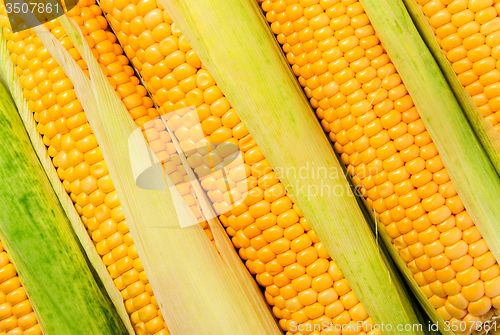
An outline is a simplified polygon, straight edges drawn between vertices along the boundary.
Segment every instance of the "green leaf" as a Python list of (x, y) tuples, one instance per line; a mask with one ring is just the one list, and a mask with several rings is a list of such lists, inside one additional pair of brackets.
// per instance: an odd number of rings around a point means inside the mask
[(95, 280), (84, 253), (31, 144), (20, 117), (8, 92), (4, 86), (0, 84), (0, 121), (2, 128), (0, 135), (0, 180), (4, 183), (0, 189), (0, 238), (5, 246), (37, 314), (40, 325), (46, 335), (79, 335), (83, 334), (122, 335), (127, 334), (127, 330), (109, 298), (102, 290)]

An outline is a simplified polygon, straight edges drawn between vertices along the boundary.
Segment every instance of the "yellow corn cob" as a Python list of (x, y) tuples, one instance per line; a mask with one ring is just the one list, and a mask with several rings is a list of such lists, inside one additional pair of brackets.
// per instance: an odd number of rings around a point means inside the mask
[[(85, 116), (82, 106), (76, 98), (71, 82), (33, 33), (29, 29), (18, 33), (11, 33), (3, 7), (0, 10), (2, 15), (1, 22), (7, 39), (12, 61), (17, 65), (16, 69), (27, 100), (37, 122), (37, 126), (64, 186), (69, 194), (110, 274), (123, 297), (125, 305), (137, 334), (169, 335), (150, 285), (144, 272), (126, 223), (112, 182), (94, 136)], [(131, 116), (139, 126), (159, 116), (145, 89), (140, 84), (116, 40), (116, 36), (107, 29), (107, 21), (102, 17), (100, 8), (92, 1), (82, 1), (67, 14), (78, 23), (94, 53), (117, 93), (121, 97)], [(52, 20), (45, 25), (62, 43), (79, 65), (86, 71), (86, 65), (71, 43), (57, 20)], [(204, 221), (205, 230), (211, 238), (211, 233)], [(167, 135), (159, 133), (159, 139)]]
[(267, 0), (260, 4), (298, 79), (341, 158), (357, 186), (384, 225), (400, 255), (414, 275), (414, 279), (445, 321), (472, 321), (491, 316), (491, 311), (500, 308), (500, 268), (464, 207), (442, 163), (439, 154), (397, 72), (379, 41), (361, 4), (356, 0)]
[(432, 0), (417, 0), (434, 31), (438, 42), (462, 84), (473, 98), (485, 118), (492, 123), (496, 130), (500, 132), (500, 74), (499, 67), (497, 63), (500, 58), (500, 20), (498, 16), (500, 5), (498, 0), (464, 1)]
[[(131, 62), (140, 72), (155, 101), (161, 108), (160, 113), (165, 114), (187, 106), (196, 106), (201, 126), (207, 141), (213, 143), (230, 143), (238, 145), (244, 156), (247, 181), (241, 181), (249, 186), (248, 196), (242, 201), (237, 182), (230, 171), (228, 178), (232, 188), (230, 197), (222, 179), (208, 178), (202, 180), (202, 184), (214, 206), (222, 221), (250, 272), (256, 275), (257, 282), (266, 288), (265, 296), (281, 326), (289, 334), (303, 334), (293, 329), (292, 321), (306, 325), (332, 321), (337, 324), (347, 324), (351, 321), (372, 321), (363, 307), (307, 222), (286, 192), (273, 170), (208, 71), (203, 66), (185, 38), (160, 5), (153, 0), (142, 0), (136, 3), (106, 0), (100, 3)], [(172, 131), (189, 147), (188, 142), (194, 140), (197, 131), (181, 113), (169, 118), (167, 123)], [(188, 156), (188, 161), (195, 172), (200, 173), (224, 159), (215, 154), (211, 158), (216, 162), (206, 164), (202, 157)], [(231, 198), (238, 204), (228, 213), (232, 206)], [(361, 330), (348, 333), (357, 334)], [(376, 330), (368, 334), (378, 334)]]
[(41, 335), (42, 333), (35, 314), (14, 266), (10, 261), (8, 254), (4, 249), (0, 241), (0, 335)]

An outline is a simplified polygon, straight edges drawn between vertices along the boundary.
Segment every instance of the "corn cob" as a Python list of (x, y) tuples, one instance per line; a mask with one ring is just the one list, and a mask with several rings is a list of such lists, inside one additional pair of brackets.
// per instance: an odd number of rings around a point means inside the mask
[(1, 261), (0, 276), (0, 330), (2, 335), (9, 334), (41, 335), (42, 333), (35, 314), (14, 266), (11, 262), (8, 254), (0, 241), (0, 257)]
[(498, 1), (474, 1), (470, 2), (458, 1), (425, 1), (417, 1), (429, 23), (432, 27), (439, 45), (450, 62), (461, 83), (472, 97), (485, 119), (489, 121), (499, 133), (500, 109), (498, 84), (500, 80), (500, 73), (497, 68), (497, 62), (500, 57), (500, 18), (498, 18)]
[(298, 79), (341, 158), (354, 182), (375, 212), (422, 290), (442, 318), (447, 321), (470, 321), (491, 317), (491, 310), (499, 308), (500, 281), (498, 265), (464, 207), (442, 163), (439, 154), (397, 72), (379, 41), (359, 1), (276, 1), (266, 0), (260, 4)]
[[(37, 128), (42, 136), (64, 187), (71, 197), (110, 274), (123, 297), (127, 311), (138, 334), (168, 334), (155, 298), (139, 259), (122, 212), (121, 207), (95, 138), (87, 121), (80, 102), (76, 98), (72, 84), (58, 65), (30, 30), (14, 33), (10, 31), (7, 17), (2, 7), (2, 24), (12, 59), (17, 66), (17, 71), (25, 96), (38, 124)], [(138, 80), (116, 41), (116, 37), (107, 30), (107, 22), (100, 14), (100, 9), (95, 3), (82, 1), (68, 13), (81, 27), (100, 62), (116, 88), (137, 124), (145, 123), (158, 115)], [(61, 41), (82, 68), (86, 71), (86, 65), (72, 45), (56, 19), (46, 24), (50, 31)]]
[[(214, 204), (215, 209), (220, 218), (251, 273), (255, 274), (259, 284), (266, 287), (265, 296), (282, 328), (291, 334), (297, 331), (290, 331), (292, 321), (303, 324), (319, 323), (332, 320), (336, 323), (347, 324), (351, 321), (368, 320), (368, 315), (351, 290), (347, 282), (301, 214), (279, 181), (258, 147), (216, 84), (209, 72), (205, 69), (185, 38), (160, 5), (152, 1), (141, 1), (137, 3), (104, 1), (100, 4), (132, 64), (139, 70), (156, 103), (160, 106), (160, 113), (165, 114), (190, 105), (196, 106), (204, 135), (210, 143), (231, 143), (237, 145), (244, 154), (249, 188), (249, 195), (242, 202), (237, 191), (231, 193), (238, 204), (230, 214), (226, 212), (233, 206), (223, 181), (210, 178), (202, 180), (203, 187)], [(170, 118), (167, 123), (175, 134), (186, 142), (194, 141), (196, 129), (185, 122)], [(195, 172), (202, 173), (223, 158), (211, 156), (216, 162), (206, 164), (200, 159), (190, 156), (188, 160)], [(232, 180), (228, 175), (233, 188), (239, 180)]]

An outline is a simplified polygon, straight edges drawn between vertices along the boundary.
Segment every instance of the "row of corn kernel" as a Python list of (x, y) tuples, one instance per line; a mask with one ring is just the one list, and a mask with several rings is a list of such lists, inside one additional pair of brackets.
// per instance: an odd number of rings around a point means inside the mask
[(42, 333), (35, 314), (14, 266), (11, 262), (7, 253), (0, 241), (0, 335), (41, 335)]
[[(117, 287), (121, 291), (127, 311), (138, 334), (168, 334), (149, 283), (137, 254), (118, 199), (95, 138), (85, 116), (82, 106), (76, 98), (72, 83), (34, 34), (29, 29), (14, 34), (8, 27), (8, 20), (2, 7), (2, 20), (3, 32), (8, 41), (8, 47), (29, 107), (33, 111), (37, 126), (64, 186), (74, 203), (106, 266)], [(107, 30), (107, 22), (101, 15), (101, 10), (94, 2), (82, 1), (68, 13), (79, 25), (99, 62), (133, 117), (143, 122), (157, 115), (152, 103), (137, 78), (133, 76), (134, 72), (116, 41), (115, 36)], [(84, 71), (88, 72), (85, 64), (56, 19), (44, 24), (64, 46)]]
[[(152, 120), (159, 115), (155, 111), (154, 115), (142, 116), (146, 114), (137, 115), (131, 114), (135, 121), (140, 125), (146, 128), (144, 132), (152, 150), (163, 164), (174, 184), (178, 185), (181, 193), (198, 219), (202, 217), (201, 211), (196, 204), (197, 202), (196, 197), (189, 187), (189, 179), (181, 165), (179, 157), (177, 157), (175, 148), (161, 120)], [(165, 25), (155, 26), (136, 20), (132, 26), (135, 29), (141, 29), (144, 33), (145, 39), (137, 40), (135, 45), (143, 45), (154, 43), (154, 41), (161, 40), (165, 29), (167, 29)], [(172, 56), (170, 60), (157, 58), (159, 63), (154, 69), (146, 64), (145, 69), (150, 77), (145, 78), (156, 77), (152, 80), (157, 82), (158, 76), (165, 73), (170, 73), (169, 79), (175, 82), (176, 79), (171, 72), (177, 66), (175, 60), (171, 63)], [(153, 22), (160, 22), (164, 19), (161, 13), (156, 12), (149, 15), (149, 19)], [(131, 57), (130, 50), (130, 46), (125, 46), (125, 50), (128, 50), (127, 54), (130, 58), (134, 66), (139, 69), (140, 64), (137, 57)], [(148, 13), (149, 3), (144, 3), (136, 9), (143, 14)], [(206, 222), (202, 221), (201, 224), (208, 236), (213, 240), (212, 234)], [(180, 75), (183, 76), (185, 71), (190, 71), (185, 67), (181, 67), (176, 72), (176, 77)], [(134, 11), (132, 12), (125, 12), (126, 17), (133, 17), (138, 13)], [(142, 61), (146, 61), (146, 55), (144, 52), (137, 55)], [(191, 56), (187, 55), (189, 59), (196, 64), (197, 55)], [(147, 57), (157, 57), (160, 55), (148, 52)], [(154, 95), (157, 91), (151, 86), (147, 87)], [(123, 36), (115, 28), (119, 41)], [(161, 107), (163, 100), (156, 100)], [(128, 34), (130, 28), (124, 28)], [(180, 109), (187, 106), (176, 106)], [(162, 97), (162, 93), (158, 92)]]
[(500, 308), (500, 268), (465, 209), (443, 165), (438, 152), (397, 72), (379, 41), (361, 4), (356, 0), (265, 0), (261, 5), (298, 79), (341, 158), (353, 179), (375, 212), (420, 287), (442, 318), (448, 321), (478, 320), (491, 314), (491, 310)]
[[(230, 167), (228, 174), (229, 192), (222, 178), (210, 177), (202, 179), (202, 184), (214, 206), (221, 219), (247, 267), (256, 277), (259, 284), (265, 287), (265, 296), (281, 326), (289, 334), (306, 334), (292, 330), (291, 321), (306, 324), (320, 324), (325, 321), (346, 324), (352, 321), (370, 320), (366, 312), (308, 224), (286, 193), (284, 188), (252, 138), (208, 71), (202, 65), (178, 28), (170, 19), (163, 8), (153, 0), (128, 1), (124, 0), (107, 0), (100, 3), (126, 53), (139, 70), (155, 100), (161, 107), (161, 113), (175, 112), (174, 116), (168, 116), (167, 124), (187, 150), (202, 147), (208, 143), (229, 143), (238, 145), (244, 157), (247, 180), (236, 179), (236, 175)], [(198, 152), (188, 156), (188, 162), (199, 176), (227, 157), (216, 152), (203, 155)], [(193, 112), (181, 113), (175, 111), (191, 105), (196, 106), (196, 112), (205, 138), (198, 138), (199, 127), (193, 120)], [(250, 189), (246, 198), (242, 202), (239, 185), (244, 184)], [(227, 214), (235, 201), (236, 206)]]
[(500, 58), (500, 18), (498, 14), (500, 10), (499, 0), (454, 1), (446, 0), (417, 0), (434, 31), (440, 46), (450, 62), (460, 81), (473, 98), (484, 117), (494, 125), (496, 130), (500, 132), (500, 112), (500, 67), (498, 62)]

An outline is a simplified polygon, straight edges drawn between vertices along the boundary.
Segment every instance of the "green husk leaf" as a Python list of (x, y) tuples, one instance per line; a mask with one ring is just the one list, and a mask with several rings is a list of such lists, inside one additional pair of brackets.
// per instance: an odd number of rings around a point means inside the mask
[(497, 172), (500, 176), (500, 135), (495, 129), (491, 123), (486, 120), (480, 111), (477, 105), (459, 80), (446, 56), (440, 48), (434, 33), (424, 14), (415, 0), (404, 0), (407, 9), (427, 46), (436, 60), (471, 125)]
[(108, 296), (104, 293), (94, 278), (86, 257), (79, 243), (30, 142), (14, 103), (4, 86), (0, 84), (0, 122), (2, 126), (0, 137), (0, 178), (4, 183), (0, 190), (0, 238), (17, 270), (35, 311), (45, 335), (57, 335), (61, 334), (76, 335), (86, 334), (119, 335), (128, 334), (126, 329)]
[(9, 91), (16, 105), (22, 120), (25, 129), (28, 134), (35, 151), (57, 197), (77, 237), (85, 252), (87, 257), (119, 314), (130, 335), (135, 334), (128, 315), (125, 309), (122, 296), (116, 287), (86, 230), (86, 229), (69, 196), (63, 187), (55, 168), (44, 144), (41, 136), (36, 128), (36, 123), (31, 110), (29, 110), (27, 102), (24, 98), (22, 89), (19, 83), (19, 77), (15, 71), (15, 66), (11, 60), (7, 48), (7, 42), (4, 36), (0, 32), (0, 77)]
[[(398, 324), (418, 324), (417, 319), (405, 295), (393, 281), (398, 279), (392, 274), (386, 259), (379, 252), (373, 235), (365, 220), (338, 162), (303, 93), (284, 58), (257, 5), (253, 0), (232, 1), (228, 0), (201, 1), (193, 0), (177, 0), (169, 1), (159, 0), (171, 16), (214, 77), (286, 187), (334, 260), (338, 264), (353, 290), (377, 324), (392, 324), (393, 330), (385, 330), (383, 334), (401, 334), (395, 329)], [(314, 187), (320, 188), (326, 185), (331, 189), (342, 190), (342, 196), (319, 196), (307, 191)], [(334, 178), (318, 179), (311, 168), (324, 168), (337, 174)], [(293, 168), (300, 173), (286, 173), (287, 168)], [(423, 331), (411, 331), (406, 334), (417, 334)]]
[[(87, 63), (91, 76), (91, 82), (85, 77), (79, 67), (57, 41), (48, 41), (38, 35), (74, 84), (76, 93), (82, 103), (101, 149), (118, 195), (139, 255), (170, 332), (174, 334), (211, 334), (215, 335), (250, 334), (281, 334), (261, 294), (243, 265), (219, 223), (210, 222), (218, 247), (217, 251), (199, 225), (181, 229), (175, 212), (184, 220), (191, 221), (196, 219), (175, 189), (169, 190), (170, 182), (166, 177), (161, 166), (152, 160), (141, 132), (134, 132), (137, 127), (102, 72), (85, 40), (81, 38), (66, 16), (59, 19), (68, 35)], [(136, 186), (133, 171), (134, 164), (139, 171), (149, 167), (150, 176), (157, 185), (164, 185), (164, 190), (143, 190)]]

